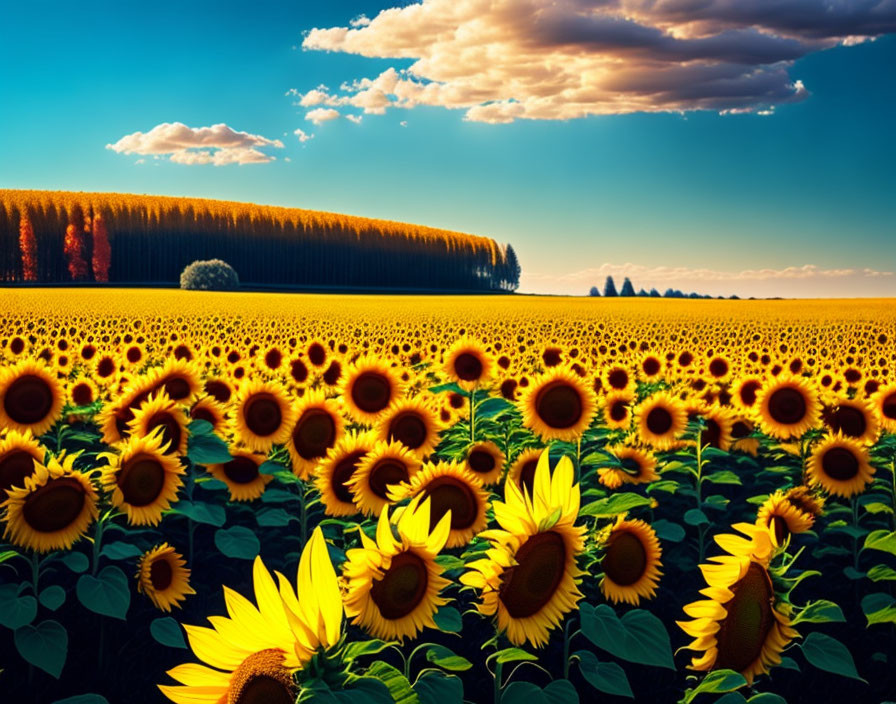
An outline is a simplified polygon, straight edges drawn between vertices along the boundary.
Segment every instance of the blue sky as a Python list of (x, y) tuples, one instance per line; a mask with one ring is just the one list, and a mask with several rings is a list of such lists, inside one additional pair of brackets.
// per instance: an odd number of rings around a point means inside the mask
[[(485, 235), (514, 245), (523, 266), (523, 291), (581, 294), (608, 274), (631, 275), (636, 286), (684, 287), (714, 294), (835, 296), (896, 294), (896, 145), (891, 124), (896, 104), (894, 17), (860, 25), (854, 14), (835, 27), (812, 25), (812, 16), (760, 18), (764, 36), (753, 33), (757, 17), (657, 17), (633, 11), (638, 0), (619, 0), (634, 21), (573, 15), (512, 23), (497, 10), (490, 21), (503, 39), (464, 46), (424, 37), (440, 21), (473, 28), (459, 10), (446, 20), (436, 1), (427, 0), (429, 15), (404, 6), (380, 17), (380, 11), (397, 3), (175, 3), (134, 4), (31, 2), (6, 7), (0, 74), (6, 98), (0, 116), (0, 187), (143, 193), (217, 198), (317, 209), (406, 221)], [(179, 156), (163, 149), (152, 128), (178, 122), (193, 130), (223, 124), (250, 144), (222, 161), (265, 160), (261, 163), (174, 163), (213, 161), (219, 133)], [(751, 69), (723, 82), (681, 72), (718, 64), (718, 36), (726, 47), (740, 41), (749, 55), (736, 62)], [(769, 66), (762, 52), (790, 52), (796, 41), (799, 57)], [(583, 54), (591, 62), (571, 70), (555, 67)], [(758, 43), (784, 36), (771, 50)], [(367, 77), (375, 88), (348, 84)]]

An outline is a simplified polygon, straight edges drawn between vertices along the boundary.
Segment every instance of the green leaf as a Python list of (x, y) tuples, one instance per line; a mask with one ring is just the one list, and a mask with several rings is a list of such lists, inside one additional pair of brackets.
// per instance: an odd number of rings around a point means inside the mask
[(434, 394), (446, 392), (452, 392), (467, 396), (469, 394), (455, 382), (451, 382), (430, 387), (429, 391)]
[(214, 427), (209, 421), (198, 419), (194, 419), (189, 423), (188, 428), (190, 435), (208, 435), (213, 433)]
[(128, 578), (120, 568), (113, 566), (107, 566), (101, 570), (96, 577), (86, 574), (82, 575), (78, 580), (76, 587), (76, 592), (79, 600), (88, 609), (99, 614), (125, 620), (130, 601), (130, 595)]
[(161, 617), (153, 620), (150, 626), (150, 630), (151, 634), (156, 641), (165, 646), (175, 648), (187, 649), (182, 630), (178, 622), (173, 617)]
[(892, 581), (896, 580), (896, 570), (884, 564), (878, 564), (869, 569), (867, 573), (868, 578), (875, 582), (882, 581)]
[[(393, 704), (393, 697), (387, 685), (383, 682), (373, 677), (361, 677), (352, 680), (350, 687), (342, 691), (332, 693), (335, 701), (347, 704)], [(319, 701), (315, 699), (309, 701)]]
[(196, 501), (190, 502), (191, 501), (181, 500), (172, 511), (186, 516), (196, 522), (211, 525), (217, 527), (223, 526), (226, 519), (226, 515), (223, 506)]
[(221, 528), (215, 532), (214, 541), (217, 548), (224, 556), (231, 558), (252, 560), (260, 553), (260, 542), (254, 532), (242, 526), (233, 526), (227, 529)]
[(432, 644), (426, 651), (426, 659), (441, 668), (455, 672), (462, 672), (472, 668), (472, 663), (464, 657), (458, 655), (448, 648), (437, 644)]
[(731, 692), (747, 685), (746, 679), (739, 673), (732, 670), (724, 669), (709, 672), (697, 687), (688, 691), (683, 700), (684, 704), (689, 704), (698, 694), (705, 693), (718, 693)]
[(506, 687), (502, 693), (500, 699), (501, 704), (549, 704), (549, 701), (542, 690), (536, 685), (529, 682), (519, 681), (515, 681)]
[(779, 667), (786, 669), (790, 669), (801, 673), (801, 668), (797, 662), (791, 658), (786, 656), (782, 656)]
[(434, 670), (430, 670), (421, 674), (413, 687), (419, 698), (421, 704), (462, 704), (464, 692), (462, 680), (456, 676)]
[(708, 525), (710, 522), (705, 513), (699, 509), (690, 509), (684, 514), (683, 518), (686, 523), (693, 526)]
[(57, 610), (66, 601), (66, 591), (60, 586), (56, 585), (52, 585), (41, 591), (39, 600), (42, 605), (52, 611)]
[(83, 573), (88, 569), (89, 565), (88, 558), (83, 553), (77, 552), (70, 552), (61, 557), (61, 560), (65, 566), (73, 572), (78, 573)]
[(68, 697), (64, 699), (54, 701), (53, 704), (109, 704), (108, 700), (104, 697), (102, 695), (90, 693)]
[(570, 681), (565, 679), (558, 679), (553, 681), (544, 688), (543, 695), (549, 704), (578, 704), (580, 700), (578, 693)]
[(40, 623), (36, 626), (26, 625), (16, 630), (14, 636), (16, 648), (20, 655), (29, 663), (43, 670), (55, 678), (59, 678), (66, 660), (68, 647), (68, 635), (66, 630), (58, 621), (48, 620)]
[(396, 668), (382, 661), (376, 661), (366, 670), (366, 675), (377, 679), (387, 687), (393, 701), (399, 704), (417, 704), (419, 699), (416, 693), (412, 688), (407, 678)]
[(747, 700), (748, 704), (787, 704), (787, 700), (777, 694), (770, 692), (765, 692), (754, 695)]
[(142, 552), (139, 548), (129, 543), (119, 541), (109, 543), (103, 546), (100, 555), (112, 560), (128, 560), (141, 556)]
[(275, 488), (266, 488), (260, 499), (262, 503), (283, 503), (294, 500), (298, 500), (300, 498), (296, 494), (286, 490), (273, 487)]
[(660, 539), (672, 542), (681, 542), (685, 537), (685, 530), (679, 524), (663, 519), (659, 519), (652, 522), (651, 525)]
[(494, 658), (499, 663), (503, 663), (522, 661), (537, 661), (538, 657), (520, 648), (512, 647), (497, 651), (488, 657), (490, 659)]
[(458, 610), (449, 606), (442, 606), (436, 613), (433, 618), (439, 630), (449, 633), (459, 633), (462, 628), (462, 616)]
[(888, 594), (884, 593), (876, 593), (866, 595), (861, 602), (862, 611), (866, 616), (868, 626), (881, 623), (896, 623), (896, 600)]
[(257, 524), (262, 527), (286, 527), (293, 518), (288, 512), (281, 508), (265, 508), (258, 511), (255, 515)]
[(491, 397), (478, 404), (475, 411), (477, 421), (481, 418), (490, 418), (495, 417), (513, 408), (512, 404), (503, 398), (499, 397)]
[(188, 440), (187, 457), (195, 464), (205, 465), (226, 463), (232, 459), (227, 444), (217, 436), (213, 434), (201, 434), (199, 435), (191, 435)]
[(735, 485), (739, 486), (743, 484), (737, 474), (729, 470), (722, 470), (704, 476), (704, 480), (717, 484)]
[(204, 477), (196, 480), (196, 484), (202, 487), (203, 489), (211, 491), (218, 491), (227, 490), (228, 488), (226, 483), (213, 477)]
[(729, 500), (723, 496), (717, 494), (715, 495), (711, 495), (706, 497), (703, 502), (703, 506), (709, 508), (722, 511), (726, 510)]
[(2, 563), (21, 554), (14, 550), (7, 550), (0, 553), (0, 563)]
[(893, 513), (893, 509), (885, 503), (879, 502), (872, 502), (864, 505), (864, 509), (869, 513), (873, 514), (884, 513)]
[(714, 702), (714, 704), (746, 704), (747, 700), (743, 695), (736, 691), (733, 691), (723, 695)]
[(635, 508), (650, 505), (650, 499), (632, 492), (623, 492), (614, 494), (607, 498), (592, 502), (582, 507), (578, 515), (597, 517), (610, 517), (627, 512)]
[(37, 613), (37, 600), (32, 596), (17, 596), (17, 590), (13, 589), (0, 601), (0, 624), (12, 630), (18, 629), (32, 623)]
[(862, 550), (869, 549), (883, 551), (896, 556), (896, 532), (892, 532), (884, 530), (876, 530), (867, 535)]
[(839, 606), (831, 601), (823, 600), (817, 600), (807, 604), (792, 621), (793, 625), (803, 622), (815, 623), (836, 622), (847, 622)]
[(392, 643), (378, 639), (371, 639), (369, 640), (352, 642), (346, 645), (344, 651), (344, 660), (353, 660), (360, 657), (376, 654), (391, 646)]
[(669, 636), (661, 621), (651, 613), (641, 609), (628, 611), (620, 621), (613, 609), (605, 603), (595, 607), (589, 604), (581, 604), (580, 609), (581, 627), (584, 635), (598, 647), (622, 659), (635, 663), (675, 669)]
[(609, 694), (634, 698), (631, 688), (624, 670), (615, 662), (601, 663), (593, 652), (585, 650), (579, 650), (575, 654), (579, 661), (579, 666), (585, 679), (599, 691)]
[(852, 656), (846, 647), (839, 641), (825, 634), (818, 632), (811, 632), (800, 646), (807, 661), (818, 669), (865, 682), (857, 673)]
[(286, 467), (278, 462), (268, 460), (259, 465), (259, 474), (276, 475), (283, 472), (288, 471)]

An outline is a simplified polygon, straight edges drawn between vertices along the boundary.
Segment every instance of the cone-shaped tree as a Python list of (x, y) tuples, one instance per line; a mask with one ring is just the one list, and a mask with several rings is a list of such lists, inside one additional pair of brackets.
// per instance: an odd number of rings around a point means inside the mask
[(64, 251), (67, 262), (68, 269), (72, 279), (76, 281), (85, 279), (87, 276), (87, 265), (82, 255), (83, 239), (83, 232), (75, 224), (69, 224), (66, 229), (64, 244)]
[(31, 222), (27, 214), (23, 212), (20, 219), (20, 232), (19, 241), (22, 258), (22, 263), (23, 277), (25, 281), (37, 281), (37, 245), (36, 240)]
[(619, 296), (612, 276), (608, 276), (605, 283), (603, 295), (606, 297), (614, 297)]
[(518, 288), (521, 269), (517, 256), (512, 245), (508, 244), (505, 253), (506, 261), (508, 286), (510, 290), (515, 290)]
[(632, 284), (629, 277), (625, 277), (623, 285), (619, 296), (626, 297), (633, 297), (636, 295)]
[(589, 296), (594, 297), (598, 297), (601, 295), (600, 292), (596, 286), (592, 286), (589, 293)]

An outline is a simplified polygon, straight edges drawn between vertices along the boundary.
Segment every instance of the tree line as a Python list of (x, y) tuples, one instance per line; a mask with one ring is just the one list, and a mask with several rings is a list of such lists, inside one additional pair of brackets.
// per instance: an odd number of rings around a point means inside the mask
[[(668, 288), (662, 294), (655, 288), (651, 288), (649, 292), (642, 288), (636, 292), (629, 277), (625, 277), (621, 290), (617, 290), (613, 276), (607, 276), (602, 293), (597, 286), (592, 286), (589, 293), (590, 297), (628, 297), (679, 298), (698, 299), (725, 298), (721, 296), (714, 297), (707, 294), (685, 293), (678, 289)], [(739, 299), (737, 295), (731, 295), (729, 299)]]

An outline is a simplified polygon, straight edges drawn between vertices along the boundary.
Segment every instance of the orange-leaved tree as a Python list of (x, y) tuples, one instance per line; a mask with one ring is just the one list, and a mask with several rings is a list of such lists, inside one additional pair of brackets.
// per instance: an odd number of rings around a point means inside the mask
[(83, 241), (83, 230), (79, 228), (74, 224), (67, 225), (64, 243), (64, 252), (68, 263), (68, 267), (72, 280), (81, 280), (87, 278), (87, 265), (82, 255)]
[(93, 219), (93, 251), (92, 264), (95, 282), (108, 282), (109, 278), (109, 270), (111, 262), (111, 249), (108, 237), (108, 233), (103, 218), (98, 212)]
[(20, 218), (19, 235), (19, 241), (22, 259), (23, 277), (25, 281), (37, 281), (37, 244), (32, 225), (30, 219), (27, 214), (23, 212)]

